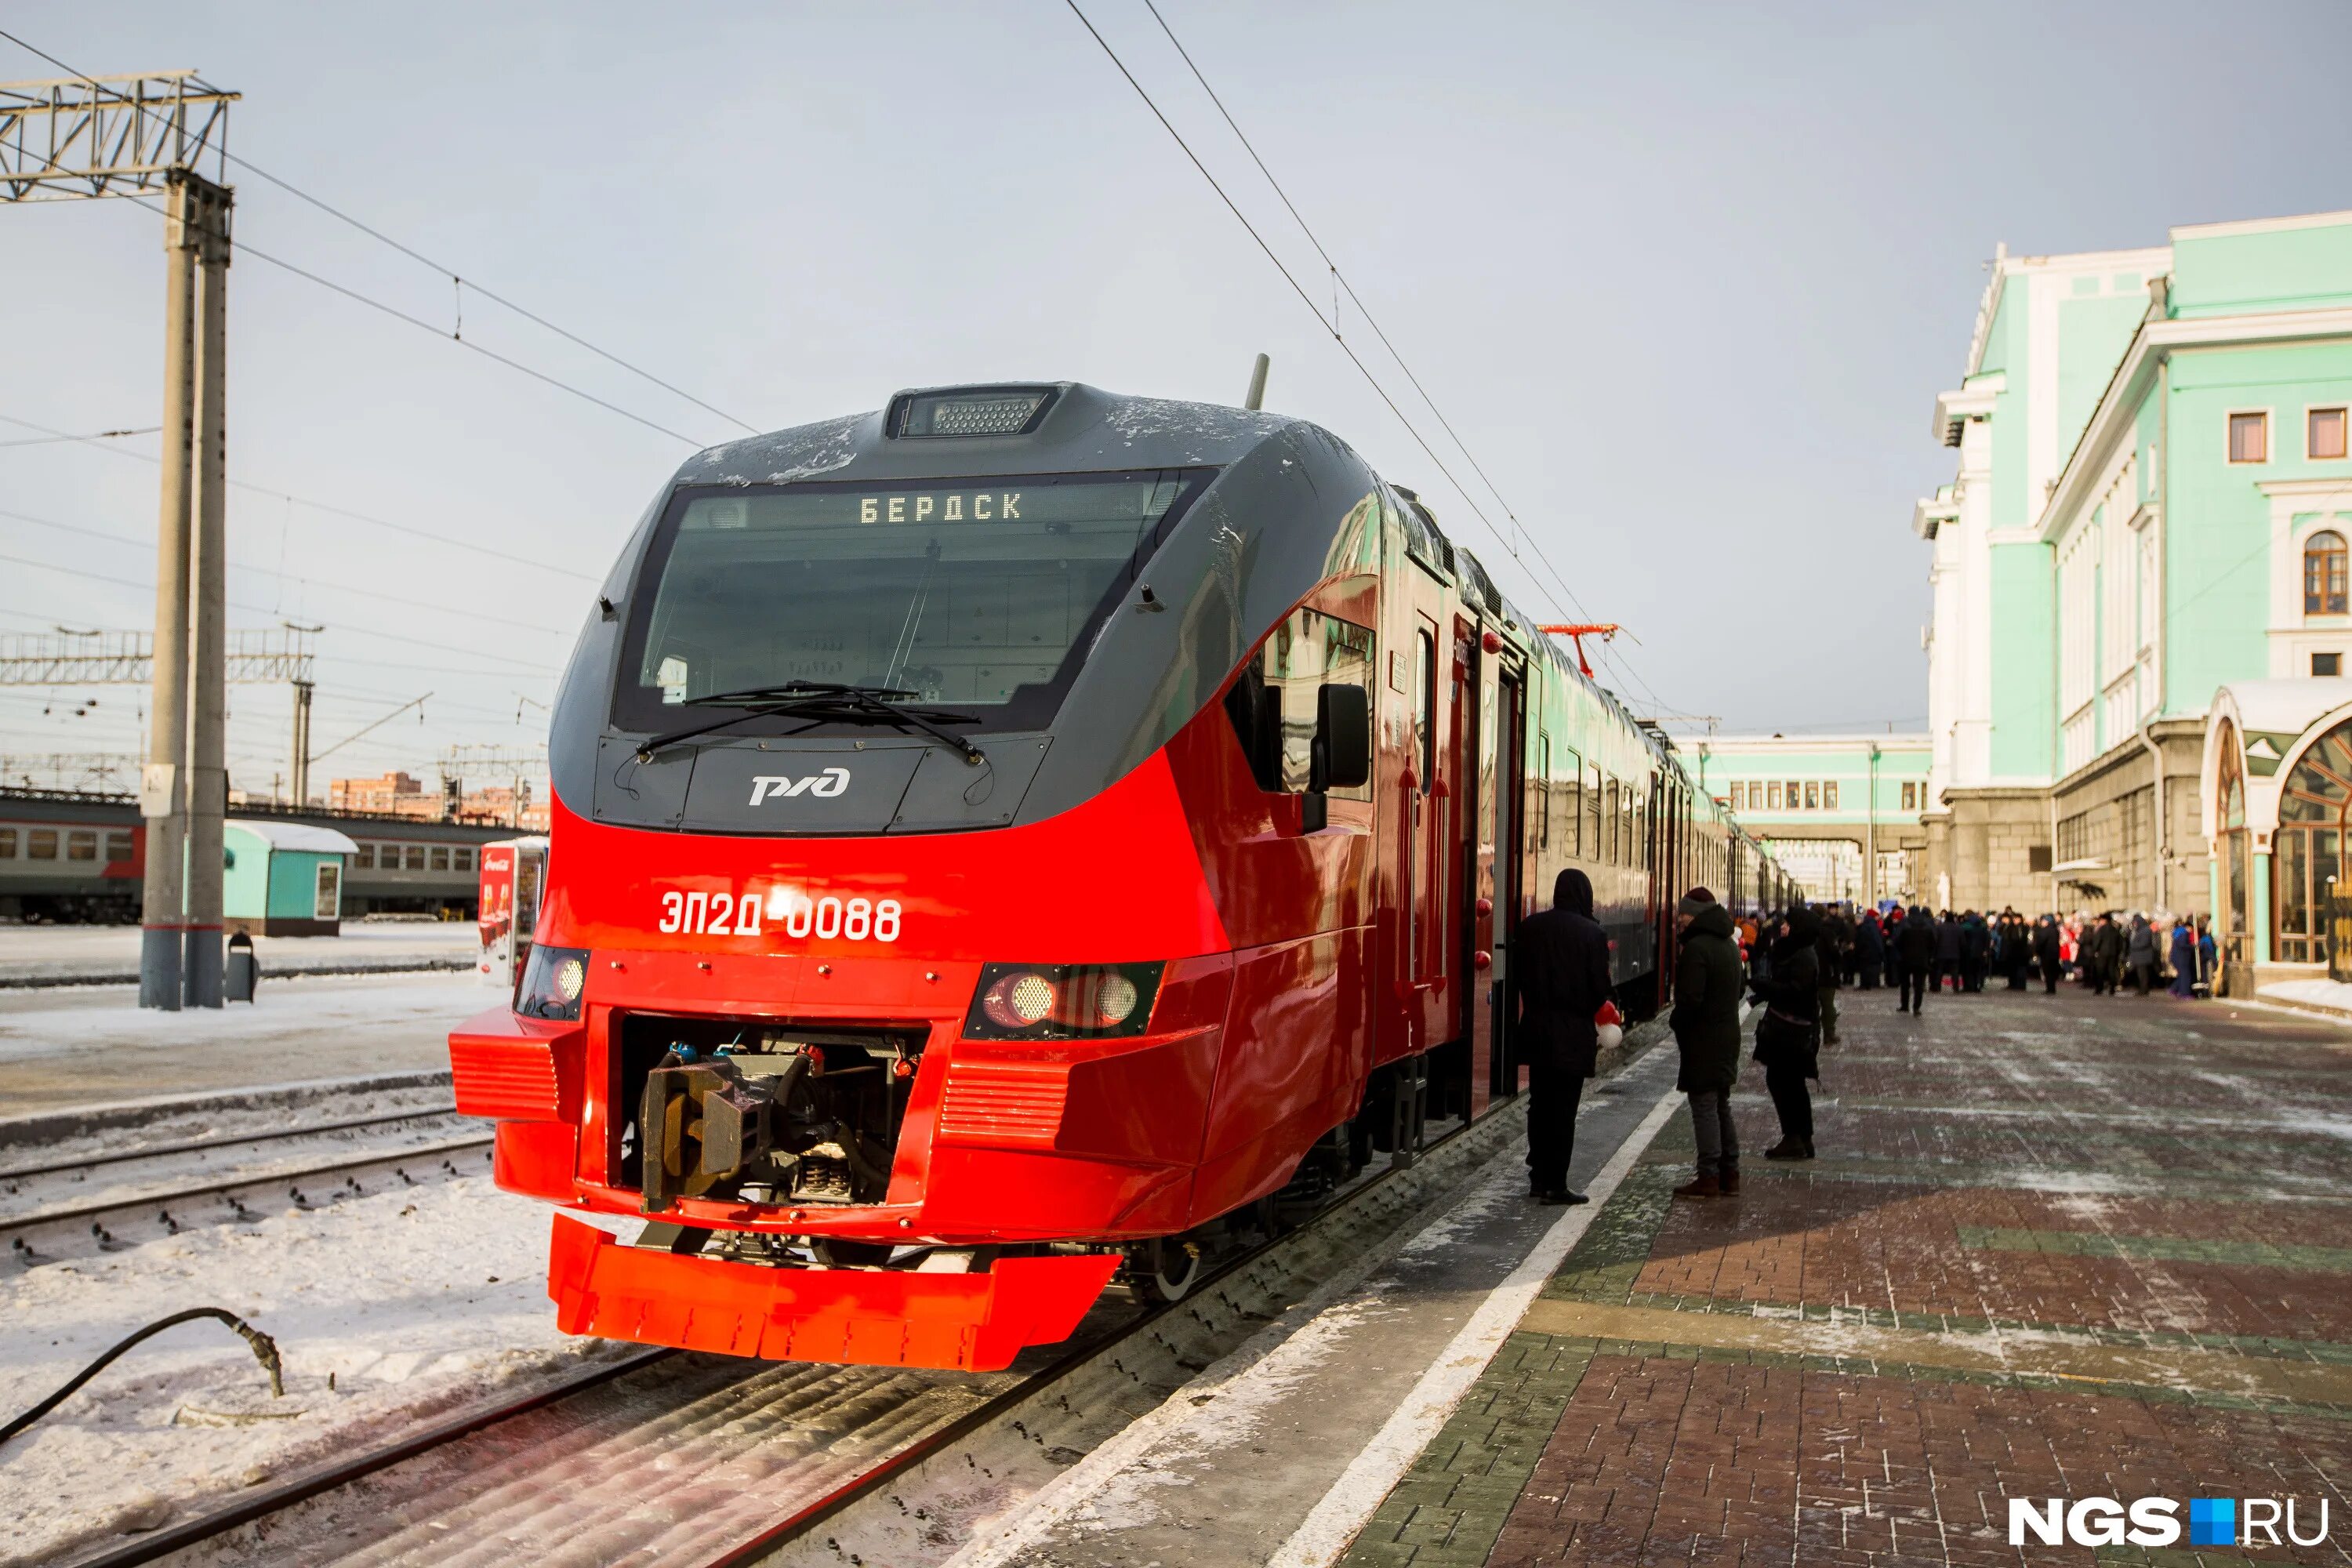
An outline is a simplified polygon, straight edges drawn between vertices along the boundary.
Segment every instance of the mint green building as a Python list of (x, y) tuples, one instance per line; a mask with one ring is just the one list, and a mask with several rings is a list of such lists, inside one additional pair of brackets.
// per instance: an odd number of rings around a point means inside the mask
[(1676, 741), (1702, 790), (1733, 811), (1744, 827), (1762, 840), (1811, 900), (1865, 902), (1917, 897), (1918, 857), (1926, 839), (1919, 819), (1927, 804), (1931, 747), (1927, 734), (1715, 736)]
[(227, 931), (253, 935), (339, 935), (342, 880), (348, 857), (356, 852), (356, 843), (336, 830), (289, 822), (231, 819), (224, 826), (223, 921)]
[[(2345, 673), (2352, 641), (2345, 589), (2347, 538), (2352, 538), (2352, 212), (2176, 227), (2166, 247), (2056, 257), (1996, 257), (1959, 386), (1937, 398), (1935, 436), (1960, 455), (1955, 480), (1914, 508), (1914, 530), (1931, 544), (1930, 779), (1925, 873), (1937, 901), (1956, 907), (2125, 908), (2203, 912), (2231, 901), (2212, 871), (2207, 731), (2221, 689), (2239, 682), (2330, 680)], [(2268, 841), (2247, 847), (2245, 959), (2271, 917), (2253, 906), (2254, 866)]]

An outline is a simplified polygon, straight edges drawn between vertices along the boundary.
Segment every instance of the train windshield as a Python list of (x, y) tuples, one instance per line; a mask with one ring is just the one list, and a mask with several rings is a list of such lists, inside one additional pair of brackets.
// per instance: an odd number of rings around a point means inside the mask
[[(681, 490), (651, 542), (631, 617), (613, 715), (617, 726), (642, 731), (691, 722), (700, 698), (802, 680), (896, 689), (924, 705), (961, 710), (976, 721), (965, 731), (1032, 728), (1049, 723), (1098, 626), (1175, 519), (1207, 481), (1205, 470)], [(778, 723), (750, 720), (733, 732), (773, 732)]]

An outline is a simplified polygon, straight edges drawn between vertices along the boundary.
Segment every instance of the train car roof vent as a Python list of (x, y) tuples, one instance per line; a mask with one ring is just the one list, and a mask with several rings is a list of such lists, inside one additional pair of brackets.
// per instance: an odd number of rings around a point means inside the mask
[(886, 416), (885, 432), (890, 438), (929, 438), (1013, 436), (1032, 433), (1043, 420), (1060, 389), (1053, 385), (986, 385), (902, 392), (892, 399)]
[(1497, 616), (1504, 613), (1504, 603), (1499, 591), (1479, 560), (1465, 547), (1456, 552), (1459, 563), (1465, 568), (1473, 588), (1486, 609)]

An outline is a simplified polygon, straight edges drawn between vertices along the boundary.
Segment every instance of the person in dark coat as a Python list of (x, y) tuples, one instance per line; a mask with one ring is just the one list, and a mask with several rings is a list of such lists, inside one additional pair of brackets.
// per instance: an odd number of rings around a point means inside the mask
[(2168, 962), (2173, 973), (2169, 994), (2179, 999), (2193, 998), (2197, 970), (2196, 940), (2188, 920), (2177, 920), (2170, 929)]
[(1940, 991), (1946, 980), (1949, 979), (1956, 994), (1961, 990), (1962, 936), (1959, 918), (1952, 911), (1947, 909), (1936, 925), (1935, 973), (1932, 987)]
[(1583, 1204), (1587, 1198), (1567, 1186), (1582, 1083), (1593, 1075), (1598, 1047), (1596, 1016), (1613, 996), (1607, 934), (1592, 918), (1593, 892), (1587, 874), (1571, 867), (1558, 874), (1553, 908), (1527, 918), (1519, 925), (1513, 958), (1512, 983), (1517, 1004), (1517, 1049), (1529, 1068), (1528, 1128), (1531, 1194), (1546, 1204)]
[(2126, 943), (2126, 968), (2137, 995), (2145, 996), (2154, 988), (2157, 979), (2158, 950), (2152, 926), (2146, 915), (2135, 913), (2132, 918)]
[(1990, 964), (1990, 937), (1984, 917), (1972, 909), (1963, 914), (1960, 925), (1960, 957), (1962, 982), (1961, 989), (1972, 993), (1981, 993)]
[(1864, 912), (1856, 926), (1854, 940), (1854, 968), (1861, 990), (1878, 989), (1886, 961), (1884, 930), (1877, 910)]
[(2007, 980), (2007, 990), (2025, 991), (2032, 960), (2029, 930), (2022, 917), (2012, 908), (2005, 908), (2000, 918), (1998, 935), (1999, 964)]
[(1738, 1192), (1738, 1147), (1729, 1107), (1730, 1093), (1738, 1075), (1741, 1041), (1742, 967), (1730, 915), (1705, 887), (1692, 889), (1677, 904), (1676, 920), (1680, 947), (1669, 1026), (1676, 1039), (1680, 1063), (1675, 1088), (1686, 1094), (1697, 1152), (1696, 1179), (1676, 1195), (1712, 1196)]
[(2038, 919), (2032, 933), (2032, 954), (2043, 983), (2045, 994), (2054, 994), (2060, 977), (2062, 965), (2062, 948), (2060, 930), (2054, 916), (2045, 914)]
[(1833, 910), (1811, 910), (1817, 929), (1816, 944), (1818, 1003), (1817, 1014), (1823, 1044), (1835, 1045), (1838, 1037), (1837, 992), (1843, 971), (1843, 921)]
[(1913, 907), (1900, 925), (1895, 943), (1900, 973), (1901, 1002), (1897, 1011), (1917, 1014), (1923, 1008), (1926, 991), (1936, 987), (1937, 956), (1942, 933), (1924, 907)]
[(2124, 948), (2123, 936), (2114, 919), (2112, 911), (2102, 911), (2095, 924), (2084, 938), (2082, 966), (2095, 994), (2116, 993)]
[(1755, 1058), (1766, 1068), (1767, 1087), (1780, 1117), (1782, 1137), (1766, 1154), (1771, 1160), (1808, 1160), (1813, 1158), (1811, 1104), (1807, 1080), (1818, 1078), (1819, 999), (1814, 916), (1801, 906), (1794, 906), (1784, 921), (1780, 937), (1773, 944), (1773, 977), (1756, 987), (1756, 1001), (1766, 1009), (1757, 1026)]
[(1905, 908), (1898, 904), (1887, 913), (1882, 933), (1884, 951), (1884, 983), (1889, 989), (1900, 985), (1903, 975), (1900, 938), (1907, 916)]

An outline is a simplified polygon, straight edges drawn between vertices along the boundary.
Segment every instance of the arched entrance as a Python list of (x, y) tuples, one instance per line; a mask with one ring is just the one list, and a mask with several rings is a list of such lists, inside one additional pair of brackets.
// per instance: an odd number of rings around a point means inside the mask
[(2326, 961), (2328, 920), (2332, 899), (2345, 875), (2346, 816), (2352, 809), (2352, 720), (2332, 728), (2303, 751), (2281, 788), (2278, 828), (2273, 838), (2273, 892), (2278, 960), (2286, 963), (2319, 963)]

